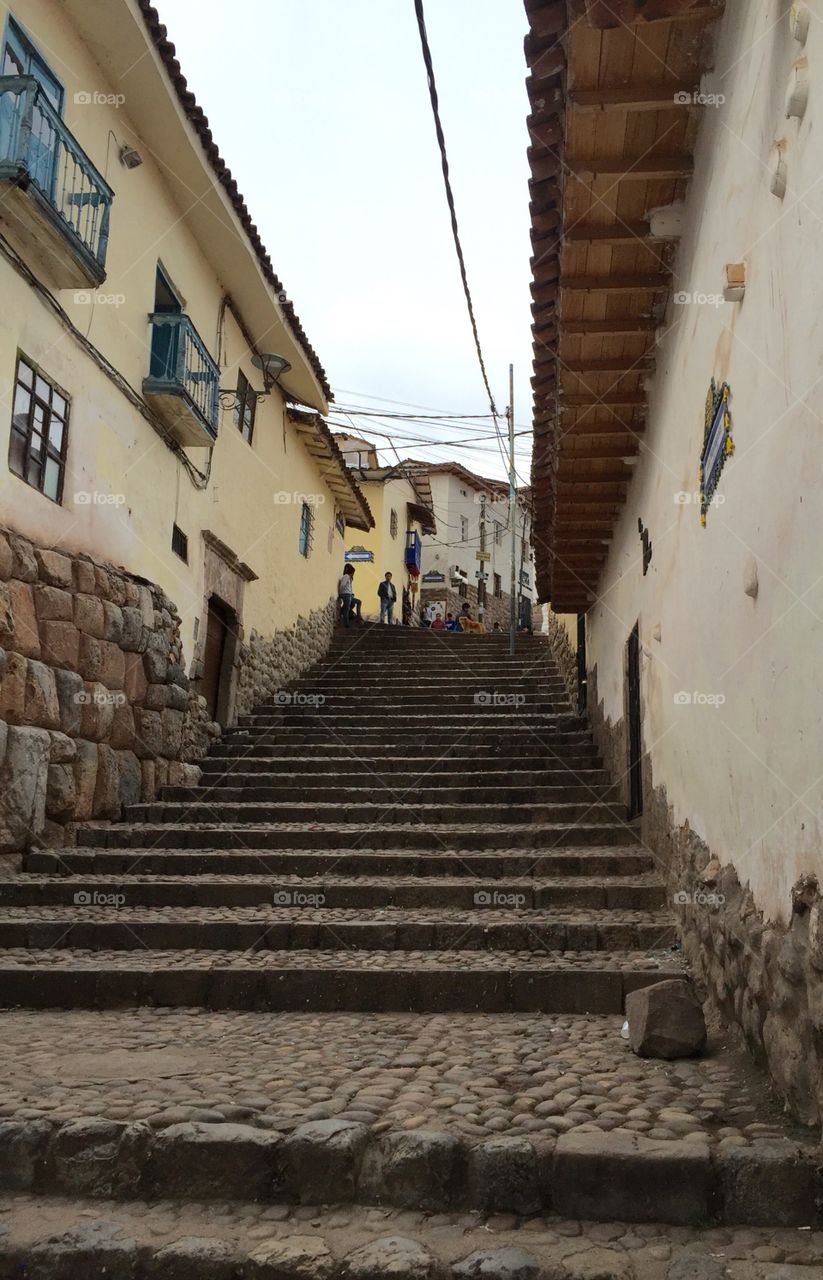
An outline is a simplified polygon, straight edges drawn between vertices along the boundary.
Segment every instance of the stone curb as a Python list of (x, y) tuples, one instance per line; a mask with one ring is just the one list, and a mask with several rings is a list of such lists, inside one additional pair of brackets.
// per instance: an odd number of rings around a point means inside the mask
[(473, 1145), (447, 1132), (429, 1130), (391, 1131), (376, 1135), (357, 1122), (331, 1119), (306, 1123), (287, 1135), (240, 1124), (179, 1123), (155, 1132), (147, 1123), (85, 1118), (58, 1125), (48, 1121), (0, 1121), (0, 1190), (115, 1198), (237, 1199), (312, 1204), (345, 1202), (438, 1212), (449, 1208), (523, 1214), (555, 1211), (566, 1217), (605, 1221), (772, 1226), (817, 1226), (823, 1219), (823, 1171), (813, 1156), (785, 1139), (756, 1141), (751, 1147), (715, 1152), (686, 1140), (657, 1141), (638, 1134), (563, 1134), (557, 1141), (498, 1136)]

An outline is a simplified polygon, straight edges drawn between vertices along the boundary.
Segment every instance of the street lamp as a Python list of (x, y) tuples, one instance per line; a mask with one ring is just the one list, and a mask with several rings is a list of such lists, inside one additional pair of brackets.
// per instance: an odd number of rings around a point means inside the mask
[(263, 391), (255, 391), (250, 387), (246, 387), (245, 393), (242, 397), (236, 388), (219, 389), (221, 405), (225, 408), (238, 408), (242, 411), (240, 400), (260, 400), (270, 395), (272, 390), (282, 375), (291, 369), (291, 364), (285, 357), (271, 352), (254, 353), (251, 364), (263, 372), (264, 387)]

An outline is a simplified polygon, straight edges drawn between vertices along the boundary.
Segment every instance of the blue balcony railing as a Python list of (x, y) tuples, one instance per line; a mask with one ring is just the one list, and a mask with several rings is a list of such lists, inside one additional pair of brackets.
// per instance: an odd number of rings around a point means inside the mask
[(181, 313), (161, 313), (151, 314), (152, 334), (149, 378), (144, 381), (144, 391), (157, 395), (168, 394), (184, 398), (213, 438), (217, 437), (219, 409), (219, 370), (188, 316)]
[(64, 232), (102, 274), (106, 257), (110, 210), (113, 198), (112, 190), (79, 145), (47, 97), (43, 88), (33, 76), (1, 76), (0, 81), (0, 178), (25, 186), (33, 183), (59, 220)]
[(414, 575), (419, 574), (421, 568), (422, 554), (422, 545), (420, 535), (414, 530), (408, 530), (406, 537), (405, 558), (405, 565)]

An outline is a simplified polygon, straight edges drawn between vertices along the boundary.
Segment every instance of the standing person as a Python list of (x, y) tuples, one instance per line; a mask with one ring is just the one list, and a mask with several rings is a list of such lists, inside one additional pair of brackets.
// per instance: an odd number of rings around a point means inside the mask
[(380, 602), (380, 624), (388, 621), (388, 625), (393, 625), (393, 611), (397, 596), (396, 588), (393, 583), (391, 572), (387, 571), (378, 588), (378, 595)]
[(411, 626), (413, 613), (412, 609), (410, 593), (407, 587), (404, 587), (402, 594), (402, 621), (404, 626)]
[(426, 604), (423, 609), (421, 624), (423, 627), (430, 628), (433, 620), (433, 609), (430, 604)]
[(361, 600), (355, 596), (353, 590), (353, 578), (355, 570), (354, 565), (346, 564), (338, 584), (338, 595), (343, 607), (343, 621), (345, 626), (350, 626), (353, 609), (356, 605), (356, 620), (361, 621)]

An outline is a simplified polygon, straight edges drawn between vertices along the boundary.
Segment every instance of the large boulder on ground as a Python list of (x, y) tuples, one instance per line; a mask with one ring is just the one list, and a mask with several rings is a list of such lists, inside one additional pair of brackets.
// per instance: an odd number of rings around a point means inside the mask
[(707, 1033), (702, 1007), (690, 983), (683, 979), (668, 979), (629, 993), (626, 998), (626, 1015), (629, 1026), (629, 1041), (631, 1049), (639, 1056), (669, 1059), (694, 1056), (702, 1052), (706, 1043)]

